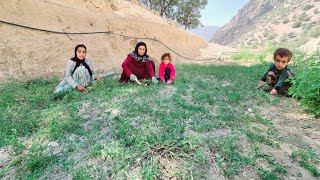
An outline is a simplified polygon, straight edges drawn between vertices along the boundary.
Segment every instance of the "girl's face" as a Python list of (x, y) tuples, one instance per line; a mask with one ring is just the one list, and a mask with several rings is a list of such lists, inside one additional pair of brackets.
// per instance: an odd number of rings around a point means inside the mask
[(86, 55), (87, 52), (85, 48), (81, 47), (79, 47), (76, 52), (77, 56), (77, 58), (81, 60), (85, 59)]
[(138, 53), (141, 57), (142, 56), (144, 55), (146, 51), (146, 47), (144, 46), (139, 46), (138, 49)]
[(164, 64), (167, 65), (169, 64), (171, 60), (169, 56), (165, 56), (163, 60)]

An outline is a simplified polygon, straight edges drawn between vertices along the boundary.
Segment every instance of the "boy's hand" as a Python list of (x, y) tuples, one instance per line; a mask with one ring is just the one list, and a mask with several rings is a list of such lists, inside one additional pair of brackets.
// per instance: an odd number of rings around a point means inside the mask
[(79, 85), (76, 86), (76, 87), (78, 91), (82, 92), (86, 90), (85, 89), (83, 86)]
[(259, 86), (263, 86), (265, 82), (264, 81), (260, 81), (259, 84)]
[(270, 93), (270, 94), (274, 95), (278, 94), (277, 90), (276, 89), (272, 89)]

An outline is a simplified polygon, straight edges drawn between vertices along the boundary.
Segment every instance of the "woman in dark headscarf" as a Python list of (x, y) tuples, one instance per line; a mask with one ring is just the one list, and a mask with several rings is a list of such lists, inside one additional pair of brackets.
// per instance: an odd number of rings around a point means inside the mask
[(87, 53), (86, 46), (82, 44), (80, 44), (75, 47), (74, 56), (71, 60), (68, 60), (66, 67), (66, 73), (65, 77), (59, 85), (55, 88), (54, 93), (57, 93), (68, 90), (72, 88), (76, 88), (78, 91), (83, 92), (87, 86), (92, 85), (90, 84), (94, 81), (92, 80), (98, 80), (102, 77), (96, 76), (95, 73), (92, 62), (88, 59), (85, 58)]
[(119, 81), (122, 82), (134, 81), (138, 83), (140, 82), (138, 80), (148, 79), (152, 79), (153, 83), (157, 85), (158, 81), (155, 76), (155, 65), (151, 58), (147, 55), (147, 47), (145, 43), (143, 42), (138, 42), (134, 50), (129, 54), (122, 64), (123, 71), (121, 77)]

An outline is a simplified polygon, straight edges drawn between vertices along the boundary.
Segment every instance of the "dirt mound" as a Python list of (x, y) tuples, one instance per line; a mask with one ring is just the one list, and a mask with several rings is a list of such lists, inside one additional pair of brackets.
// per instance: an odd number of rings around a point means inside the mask
[[(198, 57), (201, 53), (200, 48), (207, 48), (207, 43), (202, 39), (187, 32), (179, 27), (172, 21), (168, 21), (146, 9), (138, 4), (130, 1), (116, 0), (72, 0), (68, 1), (56, 0), (32, 1), (34, 0), (12, 0), (10, 1), (0, 1), (0, 19), (3, 21), (12, 22), (32, 27), (62, 32), (86, 32), (109, 31), (109, 34), (75, 35), (56, 34), (31, 30), (0, 23), (0, 52), (1, 56), (0, 61), (1, 67), (0, 82), (9, 77), (20, 78), (46, 76), (53, 76), (51, 75), (63, 76), (65, 68), (66, 61), (73, 56), (74, 47), (78, 44), (82, 43), (86, 45), (88, 49), (87, 58), (92, 59), (98, 71), (108, 71), (113, 70), (119, 72), (121, 63), (129, 52), (131, 52), (137, 42), (142, 41), (146, 42), (148, 47), (148, 54), (160, 61), (160, 57), (163, 52), (172, 52), (162, 44), (155, 41), (143, 38), (156, 38), (178, 53), (191, 58)], [(173, 54), (175, 62), (187, 62), (185, 59)], [(141, 37), (136, 39), (131, 37)]]

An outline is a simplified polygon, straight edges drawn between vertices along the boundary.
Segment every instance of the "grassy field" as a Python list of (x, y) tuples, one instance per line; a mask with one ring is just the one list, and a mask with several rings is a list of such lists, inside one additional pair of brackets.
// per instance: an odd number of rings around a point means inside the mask
[(55, 86), (59, 83), (59, 79), (39, 79), (22, 82), (11, 82), (0, 85), (0, 115), (1, 119), (0, 134), (0, 178), (37, 179), (141, 179), (288, 179), (318, 179), (320, 175), (320, 130), (319, 120), (303, 112), (296, 99), (278, 96), (273, 96), (255, 89), (261, 75), (268, 67), (268, 63), (252, 66), (216, 66), (182, 65), (177, 66), (177, 79), (173, 85), (151, 85), (147, 80), (142, 87), (132, 83), (126, 84), (119, 84), (116, 77), (107, 77), (82, 93), (74, 91), (62, 94), (55, 100), (52, 92)]

